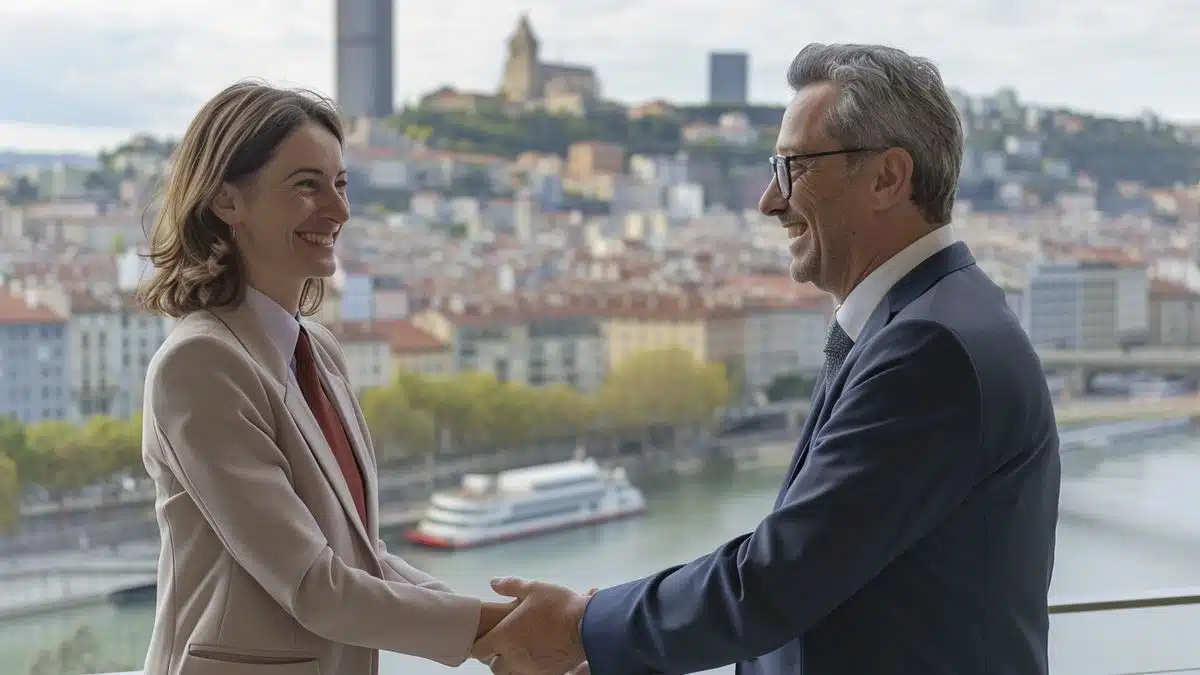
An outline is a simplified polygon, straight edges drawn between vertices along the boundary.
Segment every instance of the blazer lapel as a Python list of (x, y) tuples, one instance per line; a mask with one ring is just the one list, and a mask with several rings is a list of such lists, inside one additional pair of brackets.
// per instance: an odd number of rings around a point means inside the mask
[(354, 397), (343, 379), (326, 371), (326, 381), (331, 384), (331, 388), (350, 441), (351, 446), (363, 474), (368, 521), (365, 525), (369, 533), (376, 532), (378, 523), (377, 474), (376, 467), (368, 461), (371, 456), (367, 451), (367, 443), (362, 431), (365, 426)]
[[(296, 378), (289, 377), (286, 384), (285, 405), (296, 423), (321, 469), (334, 491), (345, 512), (346, 516), (358, 534), (372, 551), (375, 545), (358, 513), (347, 483), (335, 456), (327, 441), (323, 432), (300, 388)], [(367, 503), (371, 503), (370, 495), (366, 495)]]
[[(242, 345), (284, 388), (285, 405), (341, 504), (351, 525), (370, 549), (375, 550), (374, 538), (368, 535), (368, 524), (362, 523), (340, 467), (290, 368), (290, 361), (270, 340), (253, 310), (246, 302), (235, 307), (212, 310), (211, 314), (224, 324)], [(365, 463), (358, 423), (351, 423), (356, 417), (347, 413), (355, 411), (353, 405), (347, 407), (344, 385), (330, 384), (341, 380), (330, 376), (323, 351), (314, 339), (314, 357), (327, 390), (338, 407), (363, 473), (369, 521), (375, 522), (375, 472), (372, 466)]]
[(344, 378), (340, 376), (335, 368), (323, 342), (319, 339), (313, 341), (314, 349), (314, 357), (327, 392), (337, 408), (364, 481), (364, 494), (367, 510), (367, 521), (364, 526), (372, 541), (377, 530), (378, 516), (378, 483), (377, 468), (373, 461), (373, 455), (369, 450), (369, 441), (362, 431), (367, 427), (355, 398)]
[(810, 400), (810, 407), (797, 446), (795, 450), (784, 481), (777, 496), (775, 508), (779, 507), (794, 477), (806, 456), (810, 441), (825, 402), (825, 394), (826, 390), (824, 368), (822, 374), (816, 382), (813, 394)]
[[(957, 242), (932, 255), (906, 275), (890, 290), (871, 315), (847, 357), (846, 364), (851, 363), (871, 337), (885, 326), (903, 309), (948, 274), (976, 263), (966, 243)], [(817, 429), (817, 423), (823, 415), (826, 402), (824, 376), (817, 382), (818, 392), (814, 395), (807, 420), (791, 465), (776, 501), (776, 508), (778, 508), (791, 484), (802, 467)]]

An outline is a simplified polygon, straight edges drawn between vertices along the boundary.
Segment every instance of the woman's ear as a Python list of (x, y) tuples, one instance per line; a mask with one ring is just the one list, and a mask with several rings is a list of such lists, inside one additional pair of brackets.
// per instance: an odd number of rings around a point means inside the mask
[(217, 195), (212, 204), (211, 209), (215, 215), (232, 228), (239, 226), (243, 222), (244, 202), (238, 188), (225, 182), (220, 188)]

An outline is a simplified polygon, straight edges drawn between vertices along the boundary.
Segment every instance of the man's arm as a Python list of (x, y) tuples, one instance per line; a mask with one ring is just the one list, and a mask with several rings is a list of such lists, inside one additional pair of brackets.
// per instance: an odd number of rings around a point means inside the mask
[(331, 548), (319, 524), (291, 484), (289, 462), (273, 437), (273, 421), (265, 417), (252, 398), (263, 387), (247, 363), (217, 340), (199, 337), (168, 347), (151, 371), (149, 393), (159, 457), (186, 491), (233, 559), (290, 615), (308, 630), (332, 641), (419, 656), (456, 667), (466, 659), (480, 627), (481, 601), (404, 582), (379, 579), (342, 561)]
[(688, 564), (596, 593), (585, 611), (581, 632), (591, 671), (596, 675), (640, 675), (657, 672), (680, 673), (700, 671), (766, 654), (810, 629), (961, 504), (977, 481), (981, 462), (981, 393), (969, 355), (953, 333), (930, 321), (905, 321), (888, 327), (864, 347), (848, 385), (813, 443), (804, 464), (779, 507), (753, 531)]

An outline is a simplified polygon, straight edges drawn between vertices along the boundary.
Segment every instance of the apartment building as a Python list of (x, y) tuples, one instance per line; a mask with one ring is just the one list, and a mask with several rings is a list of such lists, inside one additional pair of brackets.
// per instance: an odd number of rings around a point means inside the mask
[(1071, 349), (1113, 349), (1128, 340), (1144, 338), (1149, 331), (1149, 300), (1147, 271), (1145, 266), (1131, 261), (1106, 260), (1094, 262), (1040, 262), (1033, 265), (1023, 295), (1022, 322), (1034, 345)]
[(602, 381), (608, 365), (601, 322), (594, 312), (594, 307), (569, 302), (565, 297), (551, 295), (532, 302), (510, 298), (507, 302), (464, 307), (460, 311), (428, 310), (413, 316), (412, 323), (423, 330), (444, 340), (450, 347), (450, 358), (454, 371), (491, 371), (498, 379), (534, 386), (566, 384), (584, 391), (595, 390)]
[(68, 329), (70, 417), (79, 420), (96, 415), (127, 418), (142, 409), (145, 377), (151, 358), (164, 341), (169, 330), (169, 323), (161, 317), (142, 311), (137, 305), (133, 295), (127, 293), (113, 294), (104, 298), (78, 293), (71, 296)]
[[(410, 321), (402, 319), (377, 321), (376, 327), (385, 337), (389, 345), (393, 366), (393, 372), (402, 371), (429, 376), (443, 375), (455, 372), (455, 364), (452, 351), (448, 343), (449, 337), (444, 338), (418, 327)], [(439, 325), (443, 334), (450, 330), (449, 322), (444, 322)]]
[(70, 387), (67, 360), (67, 318), (51, 307), (41, 303), (34, 297), (24, 297), (0, 290), (0, 416), (12, 417), (26, 423), (67, 417), (70, 407)]
[(384, 386), (390, 382), (394, 373), (394, 369), (389, 342), (385, 334), (370, 322), (341, 322), (325, 324), (339, 341), (344, 353), (351, 389), (359, 395), (370, 389)]
[(828, 295), (815, 297), (769, 298), (758, 299), (745, 311), (743, 369), (746, 387), (756, 390), (764, 389), (780, 376), (797, 374), (815, 377), (821, 370), (825, 357), (823, 348), (833, 310), (832, 300)]
[[(693, 294), (645, 293), (628, 293), (617, 297), (601, 299), (594, 311), (603, 317), (601, 323), (609, 367), (617, 367), (630, 356), (647, 350), (677, 347), (688, 350), (698, 359), (707, 361), (727, 357), (738, 345), (730, 327), (735, 320), (736, 314), (729, 305), (723, 305), (714, 298), (704, 298)], [(708, 317), (717, 313), (725, 319), (725, 325), (711, 341), (708, 332)], [(710, 347), (718, 350), (715, 358), (710, 352)]]
[(1149, 283), (1149, 322), (1148, 339), (1151, 344), (1167, 347), (1191, 347), (1200, 346), (1200, 295), (1181, 284), (1153, 278)]

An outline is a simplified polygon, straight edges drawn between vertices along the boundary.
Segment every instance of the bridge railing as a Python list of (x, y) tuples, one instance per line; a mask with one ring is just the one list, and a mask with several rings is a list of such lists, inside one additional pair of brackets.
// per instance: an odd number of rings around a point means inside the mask
[(1200, 587), (1068, 600), (1056, 600), (1051, 606), (1050, 672), (1054, 675), (1147, 675), (1200, 673), (1200, 642), (1195, 639), (1200, 627)]
[[(1173, 675), (1200, 674), (1200, 640), (1195, 639), (1200, 625), (1200, 588), (1193, 588), (1078, 599), (1055, 600), (1050, 606), (1051, 620), (1049, 672), (1055, 675)], [(481, 673), (487, 672), (478, 664), (467, 664), (466, 670)], [(109, 675), (143, 675), (136, 672)]]

